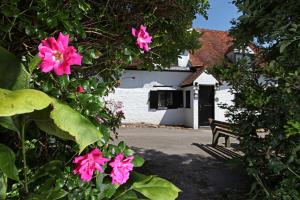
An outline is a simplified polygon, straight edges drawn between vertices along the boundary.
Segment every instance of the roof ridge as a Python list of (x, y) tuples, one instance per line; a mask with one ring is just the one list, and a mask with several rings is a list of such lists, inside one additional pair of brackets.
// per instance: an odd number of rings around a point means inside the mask
[(200, 28), (193, 28), (197, 31), (204, 31), (217, 32), (221, 32), (229, 34), (229, 31), (219, 30), (212, 29)]

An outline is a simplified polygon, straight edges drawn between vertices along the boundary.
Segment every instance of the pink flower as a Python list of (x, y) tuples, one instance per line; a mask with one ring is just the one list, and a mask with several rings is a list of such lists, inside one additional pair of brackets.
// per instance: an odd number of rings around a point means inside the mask
[(80, 85), (76, 88), (76, 92), (81, 93), (85, 92), (84, 88)]
[(83, 156), (79, 156), (74, 159), (72, 163), (76, 163), (76, 166), (74, 170), (73, 171), (74, 174), (80, 174), (83, 181), (90, 181), (92, 178), (94, 171), (97, 170), (100, 172), (103, 172), (102, 166), (107, 162), (110, 160), (110, 159), (102, 157), (102, 152), (95, 148), (94, 150), (93, 150), (89, 153)]
[(112, 183), (114, 184), (118, 184), (120, 185), (126, 183), (126, 182), (129, 178), (129, 172), (133, 170), (133, 166), (135, 166), (131, 163), (133, 159), (133, 156), (127, 157), (129, 158), (124, 159), (124, 154), (122, 153), (116, 156), (113, 162), (110, 163), (110, 166), (114, 168), (113, 169), (110, 175), (112, 178)]
[(142, 25), (140, 25), (140, 29), (138, 31), (134, 28), (132, 28), (132, 35), (137, 38), (137, 42), (135, 43), (140, 47), (138, 48), (144, 49), (147, 53), (150, 49), (148, 45), (152, 42), (152, 38), (146, 30), (146, 27)]
[(72, 46), (68, 46), (69, 40), (69, 35), (64, 35), (60, 32), (57, 40), (53, 37), (46, 38), (44, 41), (43, 39), (41, 43), (38, 47), (39, 51), (38, 55), (42, 60), (42, 61), (39, 67), (40, 67), (41, 71), (47, 73), (53, 70), (58, 75), (70, 74), (71, 72), (70, 65), (81, 65), (82, 55), (78, 54), (76, 49)]

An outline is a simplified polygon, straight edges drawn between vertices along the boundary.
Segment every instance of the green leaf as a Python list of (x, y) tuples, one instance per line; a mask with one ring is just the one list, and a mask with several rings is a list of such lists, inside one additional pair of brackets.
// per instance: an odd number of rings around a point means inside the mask
[(283, 41), (280, 46), (280, 53), (284, 53), (283, 52), (286, 48), (287, 47), (293, 42), (293, 40), (289, 40), (287, 41)]
[(17, 127), (11, 117), (0, 117), (0, 125), (3, 126), (3, 127), (13, 131), (19, 133), (19, 131)]
[(38, 179), (47, 176), (56, 176), (57, 174), (57, 173), (61, 172), (61, 170), (63, 167), (63, 162), (59, 160), (52, 160), (39, 168), (35, 173), (31, 179), (30, 182), (33, 182)]
[(102, 134), (101, 133), (96, 127), (93, 123), (79, 113), (74, 110), (67, 105), (64, 104), (57, 101), (57, 100), (53, 99), (53, 109), (50, 114), (50, 118), (52, 118), (57, 126), (58, 127), (62, 130), (67, 132), (74, 137), (80, 148), (80, 152), (82, 152), (83, 151), (85, 147), (98, 141), (102, 138)]
[(51, 191), (51, 193), (47, 198), (47, 200), (56, 200), (60, 199), (64, 197), (69, 193), (67, 192), (66, 191), (62, 189), (57, 189), (59, 190), (55, 190)]
[(29, 72), (31, 75), (33, 71), (38, 68), (39, 63), (40, 65), (41, 60), (42, 59), (37, 56), (36, 56), (32, 58), (29, 64)]
[[(86, 118), (77, 112), (67, 105), (61, 103), (55, 99), (50, 97), (46, 94), (40, 91), (31, 89), (26, 89), (13, 91), (2, 89), (0, 89), (0, 116), (11, 116), (19, 114), (30, 113), (36, 110), (41, 110), (49, 106), (52, 103), (53, 109), (50, 113), (50, 119), (45, 116), (44, 111), (39, 120), (36, 116), (35, 120), (37, 124), (42, 130), (46, 132), (57, 136), (64, 139), (70, 139), (74, 140), (78, 143), (80, 148), (80, 152), (87, 146), (95, 142), (99, 141), (102, 137), (101, 132), (97, 129), (95, 125)], [(52, 118), (54, 123), (55, 124), (50, 124)]]
[(8, 147), (2, 144), (0, 144), (0, 168), (3, 173), (9, 178), (17, 181), (19, 180), (18, 173), (18, 171), (15, 165), (15, 155), (13, 151)]
[(130, 176), (130, 181), (137, 182), (143, 181), (147, 179), (148, 180), (152, 179), (151, 178), (150, 176), (147, 176), (143, 174), (139, 173), (135, 171), (133, 171)]
[(131, 149), (127, 147), (124, 152), (126, 157), (134, 155), (135, 152)]
[(112, 183), (107, 184), (103, 184), (107, 186), (106, 187), (104, 191), (104, 193), (105, 197), (110, 198), (114, 195), (116, 191), (119, 186), (111, 184)]
[(26, 89), (13, 91), (2, 89), (0, 89), (0, 116), (13, 116), (19, 114), (30, 113), (34, 111), (35, 110), (40, 110), (46, 108), (51, 102), (52, 101), (50, 97), (46, 94), (40, 91), (31, 89)]
[(48, 190), (44, 191), (44, 190), (39, 193), (35, 193), (30, 195), (27, 199), (30, 200), (39, 200), (43, 199), (48, 200), (56, 200), (61, 199), (67, 195), (69, 193), (62, 189), (51, 189), (49, 188)]
[(13, 85), (15, 81), (16, 81), (21, 68), (20, 65), (20, 63), (16, 57), (5, 49), (0, 46), (0, 88), (10, 89)]
[(116, 199), (119, 200), (138, 200), (139, 199), (134, 191), (129, 191), (127, 192), (123, 195)]
[(1, 171), (0, 173), (0, 199), (6, 199), (7, 183), (7, 178)]
[(30, 75), (25, 68), (25, 66), (23, 65), (21, 65), (21, 69), (19, 74), (15, 82), (12, 87), (12, 90), (16, 90), (29, 88), (30, 82)]
[(98, 124), (97, 126), (100, 131), (101, 132), (103, 136), (102, 141), (103, 143), (107, 143), (109, 141), (110, 137), (110, 133), (109, 128), (101, 124)]
[(122, 152), (126, 149), (126, 145), (124, 141), (121, 141), (118, 145), (118, 146), (121, 152), (122, 150)]
[(134, 165), (134, 167), (141, 167), (144, 163), (145, 161), (141, 156), (135, 155), (133, 161), (132, 161)]
[(168, 181), (159, 177), (149, 176), (149, 177), (142, 181), (134, 183), (131, 188), (132, 189), (142, 194), (146, 197), (152, 200), (174, 200), (178, 197), (178, 193), (182, 190), (179, 189), (174, 185)]
[(96, 188), (99, 189), (100, 192), (103, 192), (104, 191), (103, 182), (104, 178), (106, 175), (107, 174), (97, 172), (96, 179)]
[(67, 132), (64, 131), (59, 128), (50, 117), (51, 108), (47, 108), (40, 111), (36, 111), (31, 114), (31, 117), (34, 121), (38, 127), (40, 129), (48, 134), (53, 135), (62, 139), (67, 140), (71, 140), (75, 141), (75, 137), (74, 137)]

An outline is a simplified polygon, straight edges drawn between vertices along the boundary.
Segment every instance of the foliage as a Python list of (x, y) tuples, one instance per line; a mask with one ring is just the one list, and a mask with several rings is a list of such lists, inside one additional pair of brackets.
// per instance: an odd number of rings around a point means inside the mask
[(236, 0), (234, 3), (242, 14), (238, 19), (233, 22), (231, 33), (236, 40), (235, 44), (237, 48), (242, 48), (248, 45), (255, 46), (256, 55), (254, 60), (250, 63), (242, 59), (234, 64), (228, 62), (226, 67), (216, 67), (211, 71), (222, 80), (228, 82), (232, 87), (232, 92), (235, 96), (234, 106), (226, 106), (232, 121), (236, 126), (236, 130), (242, 136), (241, 144), (245, 153), (244, 157), (248, 172), (255, 180), (251, 192), (254, 198), (261, 199), (300, 199), (300, 192), (300, 119), (300, 95), (299, 78), (300, 68), (299, 64), (300, 42), (299, 37), (300, 15), (298, 11), (300, 4), (298, 0), (286, 1)]
[[(97, 172), (91, 182), (83, 182), (72, 170), (73, 166), (71, 163), (76, 154), (89, 152), (92, 148), (98, 148), (105, 158), (112, 159), (122, 152), (126, 157), (134, 155), (133, 167), (141, 167), (145, 161), (140, 157), (123, 142), (116, 145), (111, 142), (124, 115), (118, 102), (105, 101), (105, 97), (117, 84), (123, 70), (131, 63), (140, 63), (140, 67), (150, 70), (155, 68), (169, 67), (183, 50), (199, 48), (197, 40), (199, 34), (194, 31), (188, 31), (196, 14), (206, 15), (208, 0), (184, 1), (180, 0), (168, 1), (159, 0), (151, 1), (119, 1), (115, 0), (101, 1), (79, 0), (63, 1), (41, 0), (33, 1), (3, 0), (0, 7), (0, 71), (0, 151), (0, 198), (5, 199), (112, 199), (145, 199), (161, 200), (176, 199), (180, 190), (169, 181), (153, 176), (146, 176), (133, 172), (127, 182), (122, 185), (112, 185), (110, 174), (113, 168), (105, 164), (103, 173)], [(37, 56), (39, 43), (50, 36), (57, 37), (59, 32), (70, 35), (71, 43), (83, 57), (82, 66), (73, 68), (71, 75), (57, 76), (52, 73), (44, 73), (37, 69), (42, 60)], [(152, 37), (149, 53), (138, 49), (130, 28), (138, 28), (143, 23)]]
[[(191, 28), (191, 23), (197, 13), (205, 15), (208, 4), (208, 0), (193, 0), (189, 1), (177, 0), (172, 1), (156, 0), (149, 0), (145, 1), (137, 0), (128, 1), (108, 0), (97, 1), (79, 0), (64, 1), (42, 0), (33, 1), (31, 0), (22, 1), (18, 0), (3, 0), (0, 9), (0, 37), (4, 39), (0, 40), (0, 45), (19, 56), (25, 56), (27, 60), (29, 55), (35, 55), (39, 42), (50, 35), (54, 36), (59, 32), (64, 32), (70, 34), (77, 48), (84, 58), (85, 67), (77, 69), (87, 75), (94, 74), (98, 74), (108, 85), (112, 86), (121, 74), (123, 68), (127, 66), (133, 60), (139, 59), (142, 68), (153, 69), (154, 64), (159, 67), (168, 67), (176, 61), (178, 55), (186, 49), (193, 49), (198, 47), (197, 39), (199, 35), (196, 31), (187, 32), (187, 29)], [(131, 37), (131, 27), (139, 28), (140, 24), (146, 25), (148, 31), (153, 37), (153, 41), (151, 45), (151, 51), (147, 53), (140, 53), (140, 51), (134, 44), (134, 37)], [(23, 55), (25, 51), (27, 55)]]

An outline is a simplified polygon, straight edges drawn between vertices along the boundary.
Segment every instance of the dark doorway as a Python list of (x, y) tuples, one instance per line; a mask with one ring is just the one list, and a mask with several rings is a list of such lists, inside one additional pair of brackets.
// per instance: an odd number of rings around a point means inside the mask
[(198, 108), (199, 108), (198, 112), (199, 126), (207, 126), (209, 125), (208, 118), (214, 118), (214, 86), (201, 86), (199, 87), (198, 104)]

